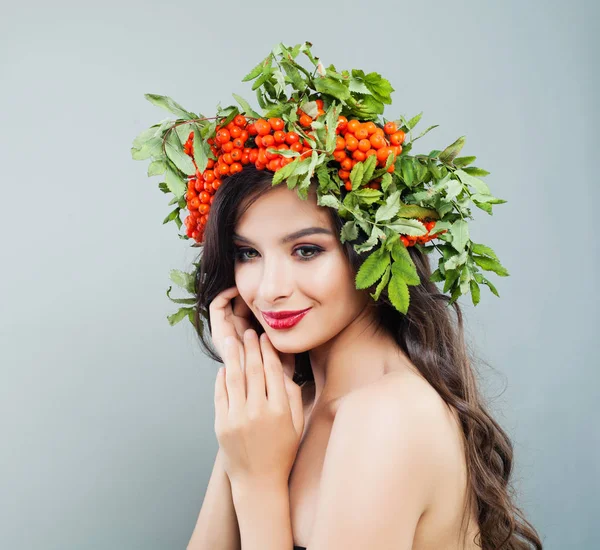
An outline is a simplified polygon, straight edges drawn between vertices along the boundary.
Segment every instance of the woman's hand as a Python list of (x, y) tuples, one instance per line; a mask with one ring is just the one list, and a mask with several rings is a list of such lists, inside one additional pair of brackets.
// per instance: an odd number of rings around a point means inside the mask
[[(209, 306), (209, 311), (211, 323), (211, 338), (214, 346), (220, 357), (224, 359), (224, 341), (226, 337), (233, 336), (240, 344), (242, 367), (243, 369), (243, 346), (242, 341), (244, 332), (252, 327), (253, 313), (241, 296), (236, 285), (222, 291), (215, 297)], [(295, 369), (295, 354), (289, 353), (280, 353), (279, 356), (287, 376), (292, 380)]]
[[(233, 338), (228, 345), (224, 343), (225, 368), (220, 370), (215, 383), (215, 430), (220, 447), (223, 452), (224, 467), (232, 484), (251, 482), (283, 484), (287, 487), (289, 476), (298, 450), (304, 427), (304, 421), (301, 388), (285, 374), (278, 354), (266, 334), (261, 335), (260, 341), (255, 331), (251, 329), (245, 332), (242, 343)], [(240, 346), (245, 359), (245, 372), (240, 367)]]

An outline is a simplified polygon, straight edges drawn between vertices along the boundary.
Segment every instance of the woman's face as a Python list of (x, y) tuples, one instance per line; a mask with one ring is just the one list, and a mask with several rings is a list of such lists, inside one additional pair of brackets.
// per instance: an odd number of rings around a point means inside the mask
[[(316, 205), (316, 194), (312, 187), (307, 200), (299, 199), (296, 190), (289, 190), (285, 184), (280, 184), (256, 200), (241, 217), (236, 224), (233, 244), (236, 251), (235, 268), (235, 282), (242, 298), (252, 311), (276, 348), (282, 353), (298, 353), (313, 349), (334, 337), (354, 319), (365, 306), (365, 293), (355, 288), (353, 272), (326, 210)], [(281, 329), (271, 327), (262, 315), (262, 311), (302, 310), (310, 308), (307, 314), (293, 327)], [(318, 228), (319, 232), (288, 238), (292, 234), (311, 228)]]

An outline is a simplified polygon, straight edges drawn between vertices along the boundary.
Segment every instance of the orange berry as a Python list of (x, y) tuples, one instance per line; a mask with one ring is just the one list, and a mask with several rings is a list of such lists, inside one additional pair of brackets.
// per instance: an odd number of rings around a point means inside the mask
[(350, 158), (345, 158), (341, 163), (341, 167), (343, 170), (350, 171), (352, 168), (352, 159)]
[(274, 136), (270, 134), (262, 137), (262, 146), (265, 147), (270, 147), (274, 145), (275, 141)]
[(397, 126), (395, 122), (389, 121), (391, 122), (387, 122), (384, 126), (384, 132), (389, 135), (393, 134), (397, 132)]
[(348, 122), (347, 118), (341, 115), (339, 116), (338, 117), (338, 121), (336, 129), (336, 133), (341, 133), (345, 131), (347, 127)]
[(377, 129), (377, 127), (374, 122), (370, 121), (369, 121), (365, 123), (364, 126), (367, 130), (369, 136), (371, 136)]
[(300, 117), (299, 122), (302, 127), (310, 127), (312, 123), (312, 118), (309, 116), (305, 114), (304, 114)]
[(280, 118), (270, 118), (268, 121), (273, 131), (282, 130), (284, 127), (284, 121)]
[(285, 140), (288, 145), (291, 145), (299, 141), (299, 135), (295, 132), (291, 131), (286, 134)]
[(345, 140), (343, 137), (339, 136), (337, 136), (336, 139), (336, 145), (335, 149), (336, 151), (345, 149), (346, 144)]
[(278, 144), (282, 144), (285, 142), (286, 138), (286, 133), (280, 130), (278, 130), (273, 133), (274, 142)]
[(358, 120), (354, 119), (347, 121), (347, 131), (354, 134), (361, 124)]
[(233, 142), (231, 141), (227, 141), (222, 145), (221, 149), (223, 152), (224, 153), (229, 153), (233, 150), (234, 146)]
[(262, 119), (259, 119), (254, 123), (257, 130), (258, 135), (263, 136), (264, 136), (271, 133), (271, 125), (266, 120), (261, 118)]
[(333, 156), (336, 161), (341, 163), (343, 160), (347, 158), (347, 153), (343, 150), (337, 150), (333, 152)]
[(371, 150), (371, 144), (369, 139), (361, 139), (359, 142), (358, 146), (358, 150), (366, 153), (370, 148)]
[(390, 143), (393, 145), (401, 145), (403, 142), (405, 137), (405, 133), (404, 132), (400, 130), (391, 135), (390, 136)]
[(352, 158), (358, 161), (364, 161), (366, 158), (365, 152), (362, 151), (358, 149), (354, 151), (352, 155)]
[(229, 131), (230, 131), (230, 135), (232, 139), (238, 138), (241, 134), (242, 130), (239, 126), (233, 125)]
[(243, 115), (239, 114), (233, 119), (234, 124), (238, 126), (239, 127), (245, 127), (247, 123), (246, 119)]
[(222, 129), (217, 132), (216, 137), (216, 141), (221, 144), (228, 142), (230, 139), (230, 134), (228, 130), (226, 129)]
[(349, 179), (350, 173), (350, 172), (345, 170), (340, 169), (338, 172), (339, 177), (343, 180), (345, 180)]
[(369, 140), (371, 145), (374, 149), (380, 149), (380, 148), (385, 146), (386, 144), (385, 139), (382, 134), (375, 133), (374, 134), (370, 136)]
[(358, 147), (359, 140), (353, 135), (347, 133), (345, 137), (346, 145), (346, 149), (350, 151), (355, 151)]
[(355, 137), (359, 140), (367, 139), (369, 136), (368, 130), (365, 126), (361, 125), (355, 132)]

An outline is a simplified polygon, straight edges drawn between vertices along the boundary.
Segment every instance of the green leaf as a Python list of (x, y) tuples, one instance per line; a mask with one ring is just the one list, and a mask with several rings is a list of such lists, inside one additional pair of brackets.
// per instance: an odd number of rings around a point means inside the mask
[(251, 117), (260, 118), (260, 116), (257, 112), (253, 110), (249, 103), (242, 97), (237, 94), (233, 93), (232, 95), (242, 109), (242, 112), (246, 115)]
[(441, 152), (439, 156), (439, 160), (444, 163), (452, 161), (460, 152), (465, 142), (465, 136), (461, 136), (454, 142)]
[(411, 130), (417, 125), (421, 118), (423, 114), (423, 112), (421, 112), (409, 120), (405, 125), (406, 130), (409, 131)]
[(509, 276), (509, 274), (505, 267), (501, 265), (499, 261), (485, 256), (481, 256), (473, 255), (472, 257), (476, 264), (486, 271), (491, 271), (495, 272), (498, 276)]
[(350, 92), (355, 93), (362, 94), (366, 94), (370, 95), (372, 93), (362, 80), (356, 78), (352, 78), (348, 81), (349, 83), (349, 88)]
[(302, 77), (300, 73), (295, 64), (290, 61), (284, 59), (281, 61), (281, 65), (289, 78), (291, 83), (294, 88), (301, 92), (305, 90), (307, 86), (306, 81)]
[(200, 173), (203, 173), (206, 169), (208, 162), (209, 157), (211, 154), (210, 145), (206, 141), (201, 138), (200, 132), (196, 126), (194, 129), (193, 145), (194, 153), (194, 159)]
[(320, 206), (335, 208), (336, 210), (340, 208), (341, 204), (339, 200), (334, 196), (330, 194), (323, 195), (317, 195), (317, 204)]
[[(409, 260), (403, 259), (396, 261), (392, 264), (392, 274), (397, 277), (402, 278), (407, 285), (419, 285), (421, 281), (415, 266), (414, 262), (409, 257)], [(400, 240), (401, 247), (403, 246)]]
[(491, 173), (483, 169), (476, 167), (465, 167), (464, 170), (466, 172), (470, 175), (474, 176), (483, 177), (490, 174)]
[(470, 288), (471, 292), (473, 305), (476, 306), (480, 301), (480, 289), (478, 284), (474, 280), (470, 280), (469, 283)]
[(171, 315), (167, 317), (167, 319), (170, 325), (173, 326), (180, 322), (184, 318), (189, 316), (190, 312), (194, 312), (194, 308), (184, 307), (179, 309), (176, 313)]
[(427, 231), (423, 223), (415, 219), (401, 219), (403, 218), (395, 220), (393, 223), (387, 224), (387, 225), (391, 230), (401, 234), (412, 236), (420, 236), (425, 235)]
[(386, 193), (389, 186), (392, 182), (392, 176), (391, 174), (386, 172), (382, 177), (381, 186), (381, 190), (385, 193)]
[(443, 264), (446, 271), (455, 269), (467, 262), (467, 251), (463, 251), (459, 254), (454, 254)]
[(314, 79), (315, 89), (319, 92), (333, 97), (343, 101), (347, 100), (350, 96), (350, 93), (347, 87), (343, 84), (329, 77), (319, 77)]
[(272, 54), (269, 54), (266, 58), (254, 67), (242, 80), (243, 83), (247, 81), (252, 80), (260, 75), (263, 71), (263, 67), (271, 65)]
[(147, 159), (151, 157), (158, 157), (163, 156), (162, 147), (162, 139), (160, 136), (156, 136), (148, 140), (142, 145), (139, 149), (134, 147), (131, 150), (132, 159), (137, 160), (143, 160)]
[(197, 298), (186, 298), (180, 299), (172, 298), (170, 295), (172, 288), (170, 285), (166, 293), (168, 298), (173, 302), (179, 304), (193, 305), (197, 302)]
[(195, 175), (195, 168), (191, 159), (188, 155), (184, 153), (182, 144), (177, 133), (171, 130), (166, 140), (165, 147), (166, 153), (169, 158), (175, 165), (180, 170), (187, 175)]
[(460, 275), (460, 271), (457, 269), (447, 269), (445, 272), (445, 283), (443, 287), (443, 292), (445, 293), (449, 291), (453, 286), (458, 279)]
[(401, 170), (402, 178), (408, 187), (412, 186), (414, 179), (414, 172), (413, 161), (412, 157), (400, 156), (401, 166)]
[(382, 195), (381, 191), (371, 188), (363, 187), (353, 192), (353, 195), (359, 199), (359, 203), (366, 205), (372, 204), (376, 202), (380, 199)]
[(169, 166), (167, 166), (165, 177), (165, 182), (170, 191), (175, 195), (178, 199), (183, 197), (187, 190), (187, 183)]
[(469, 234), (469, 230), (468, 223), (462, 219), (458, 219), (460, 220), (455, 221), (451, 227), (450, 232), (453, 238), (451, 244), (459, 253), (463, 251), (470, 238)]
[(327, 127), (327, 131), (325, 143), (325, 149), (328, 154), (332, 154), (335, 149), (337, 135), (336, 130), (339, 116), (341, 112), (341, 105), (334, 102), (328, 110), (325, 119), (325, 124)]
[(478, 254), (490, 257), (496, 260), (499, 260), (495, 252), (489, 247), (485, 245), (476, 243), (472, 243), (471, 249), (474, 254)]
[(358, 237), (358, 228), (355, 220), (350, 220), (343, 225), (340, 235), (340, 239), (342, 243), (349, 241), (355, 241)]
[(490, 190), (486, 183), (474, 176), (463, 170), (459, 169), (455, 173), (465, 185), (468, 185), (472, 187), (479, 193), (483, 195), (491, 195)]
[(352, 190), (357, 189), (361, 185), (363, 177), (364, 171), (364, 166), (363, 162), (357, 162), (352, 169), (350, 173), (350, 180), (352, 184)]
[[(387, 197), (386, 203), (378, 208), (376, 212), (375, 221), (378, 222), (392, 219), (398, 212), (400, 208), (399, 191), (396, 191)], [(361, 163), (357, 163), (356, 167)]]
[(194, 274), (192, 274), (182, 271), (173, 269), (170, 273), (170, 280), (178, 286), (186, 291), (191, 294), (195, 294), (195, 278)]
[(392, 266), (388, 265), (381, 279), (376, 288), (375, 293), (372, 293), (371, 296), (376, 302), (379, 298), (381, 293), (389, 281), (391, 272), (391, 267)]
[(470, 164), (476, 160), (476, 156), (464, 156), (466, 157), (461, 157), (455, 158), (453, 162), (455, 166), (461, 168)]
[(181, 208), (177, 207), (171, 213), (170, 211), (169, 215), (164, 219), (163, 224), (169, 223), (167, 222), (174, 220), (178, 217), (180, 209)]
[(179, 118), (184, 119), (191, 119), (196, 118), (193, 113), (191, 113), (186, 110), (179, 104), (169, 97), (155, 94), (145, 94), (145, 98), (152, 103), (170, 112), (175, 115)]
[(391, 304), (400, 312), (406, 314), (410, 303), (410, 296), (407, 284), (404, 281), (401, 276), (392, 275), (391, 279), (388, 286), (388, 294)]
[(363, 163), (363, 171), (362, 184), (365, 185), (370, 182), (373, 178), (373, 174), (375, 170), (377, 161), (376, 155), (370, 155)]
[(384, 273), (391, 261), (390, 255), (384, 247), (379, 247), (367, 257), (358, 270), (355, 281), (357, 289), (363, 289), (368, 288), (375, 284)]
[(150, 163), (148, 167), (148, 175), (149, 177), (157, 175), (161, 175), (165, 173), (166, 169), (166, 165), (165, 161), (161, 160), (157, 160)]

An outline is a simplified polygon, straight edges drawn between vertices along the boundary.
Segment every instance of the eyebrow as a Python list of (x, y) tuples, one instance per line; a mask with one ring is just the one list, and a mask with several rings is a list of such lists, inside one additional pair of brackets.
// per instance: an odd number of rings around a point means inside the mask
[[(319, 234), (324, 234), (328, 235), (333, 236), (333, 233), (329, 230), (325, 228), (319, 227), (309, 227), (284, 236), (280, 241), (281, 245), (297, 239), (308, 235)], [(249, 244), (255, 244), (248, 239), (234, 233), (232, 238)]]

